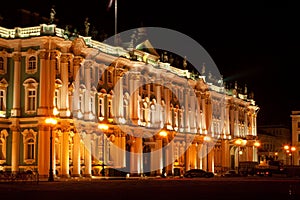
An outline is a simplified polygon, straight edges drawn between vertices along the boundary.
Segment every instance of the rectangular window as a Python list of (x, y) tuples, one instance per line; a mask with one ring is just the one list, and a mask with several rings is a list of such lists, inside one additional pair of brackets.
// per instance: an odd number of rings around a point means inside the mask
[(56, 107), (57, 109), (58, 105), (58, 90), (55, 90), (54, 97), (54, 107)]
[(99, 117), (104, 117), (104, 111), (103, 98), (100, 98), (99, 101)]
[(79, 95), (78, 104), (78, 108), (81, 112), (82, 111), (82, 107), (83, 101), (82, 103), (83, 99), (82, 95)]
[(300, 134), (298, 134), (298, 142), (300, 142)]
[(108, 118), (112, 118), (113, 117), (112, 110), (112, 100), (109, 100), (108, 103)]
[(0, 160), (5, 160), (4, 147), (3, 142), (0, 138)]
[(5, 92), (2, 90), (0, 90), (0, 111), (5, 111), (6, 110), (5, 105)]
[(28, 144), (27, 155), (27, 159), (34, 159), (34, 144), (35, 143), (31, 142), (29, 143)]
[(28, 90), (28, 102), (27, 109), (28, 107), (27, 111), (35, 111), (36, 107), (36, 91), (34, 90)]

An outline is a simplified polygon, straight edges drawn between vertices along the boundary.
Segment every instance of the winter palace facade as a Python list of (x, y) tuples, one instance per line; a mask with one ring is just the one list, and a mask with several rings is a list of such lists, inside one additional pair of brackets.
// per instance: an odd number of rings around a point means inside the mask
[[(161, 61), (159, 56), (148, 53), (138, 49), (128, 50), (95, 41), (88, 37), (78, 36), (71, 38), (64, 36), (64, 30), (52, 25), (41, 24), (41, 26), (9, 29), (0, 27), (0, 171), (20, 172), (30, 170), (38, 172), (40, 177), (48, 177), (51, 167), (55, 177), (94, 177), (106, 175), (101, 172), (102, 168), (116, 168), (125, 171), (130, 176), (158, 176), (165, 172), (168, 176), (181, 175), (187, 170), (197, 168), (219, 173), (232, 169), (236, 169), (239, 161), (257, 161), (257, 150), (258, 144), (256, 121), (259, 108), (252, 97), (245, 90), (241, 90), (235, 85), (231, 88), (209, 82), (209, 78), (204, 75), (192, 78), (190, 71), (173, 67), (169, 63)], [(53, 124), (46, 123), (50, 117), (55, 120)]]

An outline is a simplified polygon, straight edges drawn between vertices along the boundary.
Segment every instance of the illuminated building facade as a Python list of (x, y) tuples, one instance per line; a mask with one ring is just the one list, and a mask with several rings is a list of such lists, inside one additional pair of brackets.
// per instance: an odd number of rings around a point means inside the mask
[[(291, 143), (286, 143), (285, 145), (289, 146), (291, 151), (290, 152), (289, 156), (291, 157), (291, 161), (292, 165), (300, 165), (300, 111), (294, 110), (296, 111), (292, 111), (291, 118), (292, 123), (291, 132), (292, 132), (291, 137)], [(293, 147), (295, 148), (292, 148)]]
[[(50, 162), (56, 177), (81, 177), (101, 176), (102, 166), (124, 169), (132, 175), (143, 175), (156, 176), (165, 172), (169, 175), (181, 175), (185, 170), (199, 168), (218, 173), (237, 167), (238, 161), (257, 161), (257, 136), (256, 117), (259, 109), (252, 96), (240, 91), (236, 85), (232, 88), (226, 88), (220, 84), (212, 84), (207, 76), (192, 77), (191, 72), (173, 67), (169, 63), (161, 62), (160, 57), (137, 49), (130, 51), (95, 41), (88, 37), (66, 37), (63, 30), (53, 25), (42, 24), (35, 27), (7, 29), (0, 26), (0, 170), (16, 172), (26, 170), (38, 171), (41, 177), (48, 177)], [(49, 117), (55, 117), (57, 124), (51, 126), (44, 121)], [(107, 125), (105, 130), (98, 124)], [(183, 87), (186, 82), (191, 87)], [(163, 129), (167, 134), (159, 134)]]
[(285, 146), (283, 145), (291, 145), (291, 132), (289, 127), (285, 125), (279, 124), (275, 124), (271, 125), (262, 125), (258, 127), (258, 136), (260, 140), (261, 145), (259, 149), (258, 150), (258, 158), (259, 162), (267, 162), (270, 160), (276, 160), (280, 161), (285, 164), (288, 164), (287, 159), (287, 154), (283, 147)]

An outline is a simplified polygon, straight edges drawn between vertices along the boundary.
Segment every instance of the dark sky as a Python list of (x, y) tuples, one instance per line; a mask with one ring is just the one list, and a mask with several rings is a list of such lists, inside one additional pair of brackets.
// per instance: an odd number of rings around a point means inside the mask
[[(298, 6), (288, 1), (216, 1), (212, 0), (206, 1), (141, 0), (118, 0), (118, 32), (138, 27), (142, 25), (167, 28), (178, 31), (196, 40), (211, 56), (226, 81), (237, 81), (242, 85), (247, 84), (248, 90), (253, 91), (256, 102), (260, 109), (258, 116), (258, 124), (289, 124), (291, 111), (300, 109), (300, 102), (299, 77), (297, 72), (299, 67), (300, 47), (300, 34), (299, 27), (300, 11)], [(51, 6), (54, 4), (60, 24), (73, 24), (83, 28), (84, 18), (89, 17), (91, 24), (111, 34), (114, 32), (114, 7), (107, 11), (108, 0), (89, 1), (45, 0), (20, 1), (12, 0), (8, 2), (14, 7), (0, 7), (0, 14), (5, 17), (11, 8), (25, 8), (33, 12), (37, 12), (48, 17)]]

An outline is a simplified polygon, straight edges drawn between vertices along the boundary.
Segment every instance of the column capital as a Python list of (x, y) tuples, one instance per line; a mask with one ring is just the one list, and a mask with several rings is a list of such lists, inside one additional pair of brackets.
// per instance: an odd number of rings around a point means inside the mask
[(21, 54), (19, 53), (14, 53), (13, 56), (13, 60), (16, 62), (20, 62), (21, 60)]

